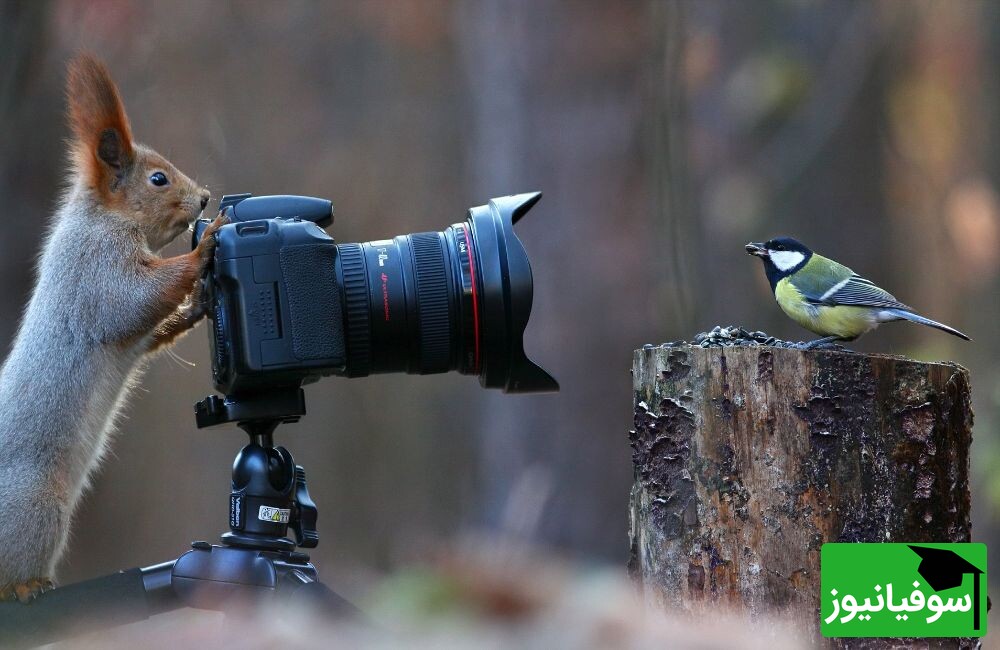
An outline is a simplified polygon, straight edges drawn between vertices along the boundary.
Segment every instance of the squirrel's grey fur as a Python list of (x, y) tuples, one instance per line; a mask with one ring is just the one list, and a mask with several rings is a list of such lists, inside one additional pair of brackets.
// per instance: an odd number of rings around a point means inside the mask
[[(37, 283), (14, 344), (0, 374), (0, 564), (0, 584), (21, 582), (35, 576), (53, 576), (54, 564), (66, 544), (71, 517), (93, 469), (103, 455), (111, 428), (136, 377), (152, 333), (123, 344), (122, 334), (136, 329), (140, 315), (159, 295), (154, 278), (139, 278), (136, 265), (127, 262), (146, 244), (142, 232), (124, 219), (106, 211), (80, 187), (75, 187), (57, 214), (39, 262)], [(135, 291), (146, 284), (147, 292)]]

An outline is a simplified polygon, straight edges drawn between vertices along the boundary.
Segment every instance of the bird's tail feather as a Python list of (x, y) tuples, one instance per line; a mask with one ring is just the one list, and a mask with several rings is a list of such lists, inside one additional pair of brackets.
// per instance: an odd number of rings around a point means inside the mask
[(969, 336), (949, 326), (922, 316), (912, 312), (900, 309), (889, 309), (884, 311), (897, 318), (929, 326), (941, 330), (965, 340), (972, 340)]

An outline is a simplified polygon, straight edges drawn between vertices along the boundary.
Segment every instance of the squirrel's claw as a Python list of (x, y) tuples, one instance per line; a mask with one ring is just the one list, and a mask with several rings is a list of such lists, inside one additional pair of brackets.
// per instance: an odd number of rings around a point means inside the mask
[(230, 222), (230, 218), (224, 211), (220, 211), (207, 229), (206, 234), (214, 234), (219, 229)]
[(42, 594), (53, 589), (54, 585), (51, 579), (45, 578), (33, 578), (21, 583), (9, 586), (0, 590), (0, 602), (11, 602), (16, 600), (24, 604), (29, 603)]
[(229, 218), (225, 213), (220, 211), (216, 217), (204, 232), (196, 248), (203, 265), (208, 263), (214, 253), (216, 242), (214, 236), (219, 229), (230, 222)]

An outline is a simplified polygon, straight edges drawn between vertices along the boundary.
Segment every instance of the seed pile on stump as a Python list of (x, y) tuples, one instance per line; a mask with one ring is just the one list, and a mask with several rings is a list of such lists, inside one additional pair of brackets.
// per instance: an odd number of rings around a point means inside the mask
[[(734, 325), (726, 326), (717, 325), (712, 330), (695, 335), (692, 341), (676, 341), (666, 342), (659, 345), (645, 344), (643, 350), (658, 347), (667, 348), (689, 346), (705, 348), (744, 346), (749, 347), (757, 347), (764, 346), (780, 348), (802, 348), (806, 342), (798, 342), (786, 341), (769, 335), (762, 331), (750, 331), (743, 327)], [(820, 349), (831, 350), (850, 351), (839, 344), (829, 343), (820, 347)]]

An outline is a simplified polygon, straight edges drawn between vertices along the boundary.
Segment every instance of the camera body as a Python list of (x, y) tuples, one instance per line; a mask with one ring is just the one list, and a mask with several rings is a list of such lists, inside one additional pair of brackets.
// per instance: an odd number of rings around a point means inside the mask
[(232, 222), (219, 230), (212, 272), (205, 280), (211, 300), (213, 379), (217, 388), (229, 396), (285, 386), (297, 386), (325, 375), (342, 373), (346, 362), (340, 289), (336, 274), (337, 248), (335, 241), (319, 226), (332, 223), (332, 203), (311, 197), (273, 196), (252, 198), (247, 195), (225, 196), (221, 205)]

